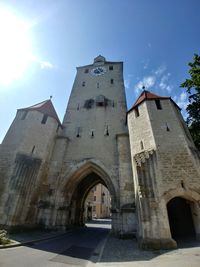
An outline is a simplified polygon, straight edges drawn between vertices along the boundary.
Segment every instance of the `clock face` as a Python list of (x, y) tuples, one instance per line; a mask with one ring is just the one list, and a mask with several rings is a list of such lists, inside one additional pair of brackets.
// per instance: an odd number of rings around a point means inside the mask
[(103, 67), (97, 67), (91, 70), (91, 74), (95, 76), (103, 75), (106, 71), (107, 70)]

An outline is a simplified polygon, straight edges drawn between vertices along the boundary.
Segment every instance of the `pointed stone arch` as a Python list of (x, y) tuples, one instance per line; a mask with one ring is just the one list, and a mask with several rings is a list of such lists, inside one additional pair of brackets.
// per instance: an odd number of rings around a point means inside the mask
[(90, 190), (96, 185), (100, 183), (107, 187), (109, 191), (111, 196), (111, 200), (112, 212), (116, 212), (119, 208), (119, 190), (118, 186), (117, 181), (110, 171), (99, 161), (93, 160), (85, 160), (78, 163), (65, 173), (62, 178), (62, 181), (59, 186), (63, 201), (63, 206), (68, 206), (68, 224), (72, 224), (83, 225), (83, 213), (84, 203), (87, 196)]

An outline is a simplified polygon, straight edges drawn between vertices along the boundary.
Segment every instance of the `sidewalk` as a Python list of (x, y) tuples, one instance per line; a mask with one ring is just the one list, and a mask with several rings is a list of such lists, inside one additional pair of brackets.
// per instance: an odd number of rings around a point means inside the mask
[(18, 246), (30, 244), (36, 242), (38, 242), (54, 238), (58, 236), (63, 235), (70, 232), (72, 230), (70, 229), (67, 231), (51, 231), (43, 230), (27, 231), (19, 233), (11, 234), (8, 235), (8, 236), (11, 241), (11, 243), (6, 245), (0, 245), (0, 249), (5, 248), (17, 247)]
[(184, 247), (173, 250), (160, 250), (156, 251), (140, 250), (136, 241), (137, 240), (127, 240), (119, 239), (111, 235), (110, 235), (107, 240), (104, 247), (103, 252), (97, 264), (98, 267), (104, 266), (117, 267), (121, 266), (126, 267), (180, 267), (200, 267), (200, 242), (190, 242), (187, 244), (184, 243)]

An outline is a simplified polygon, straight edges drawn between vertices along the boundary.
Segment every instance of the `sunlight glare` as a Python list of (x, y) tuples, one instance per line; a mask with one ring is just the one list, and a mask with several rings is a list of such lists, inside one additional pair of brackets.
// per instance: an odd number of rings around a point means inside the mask
[(9, 84), (23, 75), (24, 72), (28, 66), (30, 62), (32, 57), (31, 52), (31, 45), (29, 33), (29, 27), (28, 23), (22, 20), (9, 11), (4, 9), (0, 6), (0, 35), (1, 39), (0, 44), (0, 84)]

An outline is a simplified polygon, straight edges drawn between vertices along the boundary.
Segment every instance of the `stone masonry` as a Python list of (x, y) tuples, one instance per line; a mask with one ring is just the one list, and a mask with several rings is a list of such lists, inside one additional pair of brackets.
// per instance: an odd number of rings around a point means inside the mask
[[(161, 97), (147, 91), (141, 94), (131, 109), (127, 113), (123, 76), (123, 62), (107, 62), (103, 56), (97, 56), (92, 64), (78, 67), (76, 76), (62, 125), (50, 100), (45, 101), (30, 107), (18, 110), (14, 120), (0, 147), (0, 225), (9, 229), (17, 228), (38, 227), (65, 229), (73, 225), (84, 225), (84, 204), (90, 190), (99, 183), (107, 187), (111, 195), (112, 229), (113, 233), (121, 236), (130, 235), (136, 235), (140, 246), (146, 248), (172, 248), (177, 246), (176, 237), (185, 233), (191, 234), (196, 238), (200, 238), (200, 164), (199, 153), (196, 149), (176, 103), (169, 97)], [(185, 218), (185, 227), (179, 227), (177, 222)]]

